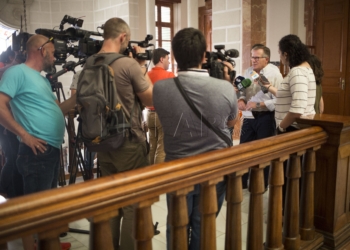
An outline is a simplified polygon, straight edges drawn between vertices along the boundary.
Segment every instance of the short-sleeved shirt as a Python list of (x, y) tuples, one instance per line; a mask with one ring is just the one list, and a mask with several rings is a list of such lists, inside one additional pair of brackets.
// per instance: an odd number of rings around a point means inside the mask
[[(118, 97), (121, 103), (124, 108), (125, 113), (128, 119), (132, 113), (131, 125), (132, 141), (137, 142), (144, 142), (146, 138), (141, 125), (142, 114), (140, 104), (136, 99), (135, 93), (141, 93), (145, 91), (149, 88), (149, 83), (146, 79), (142, 71), (140, 66), (135, 59), (128, 57), (123, 57), (113, 62), (111, 65), (114, 71), (115, 77), (115, 82), (117, 90)], [(92, 55), (95, 57), (99, 56), (101, 54)]]
[[(154, 84), (157, 82), (157, 81), (169, 78), (174, 78), (175, 76), (173, 72), (166, 71), (164, 68), (160, 67), (153, 67), (148, 73), (148, 75), (153, 85)], [(148, 109), (153, 110), (154, 110), (154, 107), (148, 106), (147, 107)]]
[[(278, 126), (287, 114), (289, 112), (300, 114), (304, 115), (315, 114), (314, 106), (315, 102), (316, 92), (316, 83), (314, 74), (311, 68), (298, 66), (292, 68), (279, 87), (276, 96), (277, 100), (275, 106), (276, 106), (275, 113), (276, 125)], [(296, 121), (291, 125), (298, 128)]]
[(44, 140), (53, 147), (60, 148), (63, 141), (65, 126), (64, 117), (62, 112), (56, 102), (57, 97), (53, 94), (51, 86), (48, 80), (37, 71), (29, 67), (25, 64), (21, 64), (9, 68), (4, 74), (0, 83), (0, 91), (11, 97), (10, 106), (15, 119), (27, 132), (33, 136)]
[[(201, 121), (188, 105), (184, 98), (179, 91), (173, 79), (166, 79), (157, 82), (154, 86), (153, 93), (153, 102), (163, 128), (164, 136), (164, 148), (166, 155), (165, 161), (168, 161), (227, 147), (227, 143)], [(229, 138), (231, 136), (226, 122), (233, 119), (237, 116), (237, 100), (235, 91), (232, 85), (227, 81), (214, 78), (209, 76), (208, 72), (204, 70), (193, 70), (189, 71), (182, 71), (178, 72), (179, 79), (185, 91), (196, 107), (205, 118)]]
[[(245, 72), (243, 77), (248, 78), (252, 81), (251, 85), (240, 93), (240, 99), (244, 99), (248, 102), (253, 96), (256, 101), (264, 102), (266, 107), (255, 108), (254, 111), (274, 111), (275, 105), (276, 100), (274, 95), (270, 93), (265, 93), (265, 94), (261, 91), (261, 87), (253, 83), (253, 79), (251, 77), (251, 72), (253, 71), (253, 67), (249, 67)], [(283, 79), (282, 75), (280, 72), (278, 67), (270, 63), (269, 62), (259, 73), (262, 74), (269, 80), (270, 84), (276, 88), (278, 88)]]

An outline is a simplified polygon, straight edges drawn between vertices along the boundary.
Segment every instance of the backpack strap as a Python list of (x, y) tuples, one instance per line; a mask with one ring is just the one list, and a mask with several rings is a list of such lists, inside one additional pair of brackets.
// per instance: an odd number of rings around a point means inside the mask
[(199, 119), (204, 122), (205, 125), (215, 133), (224, 141), (225, 141), (228, 146), (229, 147), (233, 146), (232, 140), (228, 137), (216, 127), (213, 126), (201, 113), (195, 106), (192, 101), (186, 93), (179, 80), (178, 77), (175, 77), (174, 80), (181, 94), (182, 95), (189, 106)]
[(96, 55), (93, 59), (93, 65), (95, 65), (97, 61), (101, 60), (101, 64), (102, 63), (110, 65), (111, 64), (116, 60), (123, 57), (127, 57), (127, 56), (117, 53), (105, 53), (107, 54), (102, 53), (100, 54), (96, 54)]

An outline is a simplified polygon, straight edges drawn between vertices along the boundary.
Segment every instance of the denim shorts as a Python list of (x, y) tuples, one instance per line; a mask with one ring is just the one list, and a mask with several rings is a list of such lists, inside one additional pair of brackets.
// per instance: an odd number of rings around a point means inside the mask
[(46, 150), (44, 153), (38, 152), (37, 156), (33, 153), (32, 149), (23, 143), (20, 143), (19, 148), (17, 160), (17, 165), (19, 172), (23, 177), (24, 185), (24, 194), (29, 194), (50, 189), (57, 187), (59, 166), (60, 158), (60, 149), (54, 147), (50, 145), (46, 145)]

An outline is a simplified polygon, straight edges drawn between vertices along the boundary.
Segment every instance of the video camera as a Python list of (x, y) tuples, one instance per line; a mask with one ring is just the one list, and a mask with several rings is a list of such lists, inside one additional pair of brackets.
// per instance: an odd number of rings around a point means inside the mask
[[(82, 19), (76, 18), (66, 15), (62, 19), (59, 30), (41, 29), (36, 29), (34, 33), (44, 35), (48, 37), (53, 37), (54, 44), (55, 48), (55, 55), (54, 55), (56, 59), (55, 64), (59, 65), (65, 63), (68, 55), (72, 55), (76, 58), (84, 58), (93, 55), (99, 51), (104, 41), (91, 38), (89, 36), (102, 36), (102, 33), (95, 31), (90, 31), (79, 29), (82, 27), (83, 21)], [(65, 23), (70, 23), (73, 27), (63, 30)], [(75, 42), (78, 42), (78, 45), (74, 45)]]
[[(214, 52), (206, 52), (206, 56), (207, 62), (201, 65), (203, 69), (208, 69), (210, 76), (220, 79), (224, 79), (224, 64), (221, 62), (225, 61), (231, 63), (234, 68), (236, 64), (235, 61), (231, 58), (236, 58), (240, 55), (239, 54), (238, 50), (233, 49), (227, 50), (225, 52), (225, 45), (215, 45), (214, 48), (218, 51)], [(229, 74), (232, 82), (236, 75), (236, 71), (232, 70), (233, 71), (229, 70)], [(224, 53), (221, 51), (224, 50)]]
[(154, 47), (154, 45), (149, 43), (149, 41), (153, 39), (153, 36), (149, 34), (147, 34), (144, 41), (129, 41), (128, 46), (124, 52), (123, 54), (129, 56), (130, 51), (131, 52), (133, 57), (141, 60), (151, 60), (152, 58), (152, 50), (145, 50), (145, 53), (136, 53), (135, 49), (133, 47), (132, 49), (132, 44), (136, 44), (140, 47), (145, 48), (152, 46)]

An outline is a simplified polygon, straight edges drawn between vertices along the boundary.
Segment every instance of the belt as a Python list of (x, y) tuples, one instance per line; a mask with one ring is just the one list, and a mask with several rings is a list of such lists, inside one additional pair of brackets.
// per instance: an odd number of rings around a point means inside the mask
[(252, 111), (252, 113), (255, 119), (260, 116), (262, 115), (269, 114), (274, 114), (274, 111)]

